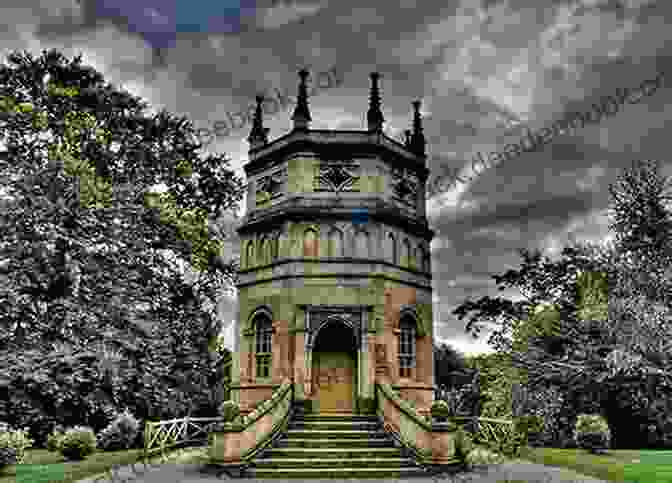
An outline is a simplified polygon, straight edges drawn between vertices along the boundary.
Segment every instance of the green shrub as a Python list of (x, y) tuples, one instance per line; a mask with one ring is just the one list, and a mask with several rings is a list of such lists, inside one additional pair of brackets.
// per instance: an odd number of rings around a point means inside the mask
[(432, 417), (437, 418), (447, 418), (450, 414), (450, 408), (447, 402), (443, 400), (435, 400), (432, 404), (430, 411)]
[(232, 400), (228, 400), (223, 402), (220, 406), (219, 410), (220, 414), (226, 422), (234, 421), (240, 414), (240, 409), (238, 405)]
[(486, 465), (503, 463), (506, 459), (503, 455), (494, 452), (486, 448), (479, 446), (475, 446), (467, 455), (465, 461), (467, 466), (471, 467), (475, 465)]
[(10, 451), (4, 451), (3, 453), (6, 460), (12, 452), (14, 453), (15, 463), (8, 463), (11, 464), (19, 464), (23, 463), (26, 449), (32, 447), (34, 440), (28, 437), (28, 428), (24, 428), (23, 430), (12, 430), (7, 426), (3, 427), (8, 430), (0, 432), (0, 449), (10, 449)]
[(127, 411), (118, 415), (116, 419), (109, 424), (98, 436), (98, 448), (107, 451), (115, 451), (129, 449), (133, 446), (139, 432), (140, 422), (129, 412)]
[(7, 466), (17, 464), (17, 452), (15, 448), (9, 447), (0, 447), (0, 472)]
[(473, 441), (470, 434), (462, 427), (458, 427), (455, 437), (455, 456), (463, 462), (465, 461), (467, 456), (474, 446)]
[(47, 436), (46, 447), (48, 451), (53, 452), (59, 452), (60, 450), (62, 440), (65, 435), (65, 433), (56, 429), (54, 432)]
[(509, 458), (516, 458), (520, 456), (522, 448), (527, 444), (527, 435), (523, 432), (517, 430), (514, 422), (514, 426), (507, 426), (506, 435), (497, 441), (484, 440), (482, 434), (479, 440), (493, 451)]
[(72, 460), (82, 460), (95, 451), (97, 442), (95, 434), (92, 428), (81, 426), (77, 426), (67, 430), (61, 441), (60, 450), (61, 454), (66, 458)]
[(610, 447), (611, 437), (611, 433), (607, 421), (601, 415), (595, 414), (579, 414), (575, 426), (573, 435), (577, 445), (581, 448), (596, 454), (605, 451)]
[(531, 438), (536, 439), (537, 437), (542, 431), (544, 427), (544, 421), (542, 417), (535, 415), (525, 415), (514, 418), (514, 428), (516, 432), (520, 434), (525, 444), (527, 444)]

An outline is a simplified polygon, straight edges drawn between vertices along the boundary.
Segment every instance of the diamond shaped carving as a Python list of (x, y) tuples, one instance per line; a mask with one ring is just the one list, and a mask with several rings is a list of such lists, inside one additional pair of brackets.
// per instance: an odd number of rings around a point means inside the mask
[(316, 182), (316, 189), (319, 191), (331, 191), (335, 192), (344, 191), (352, 191), (356, 190), (356, 181), (360, 178), (357, 175), (358, 166), (354, 163), (340, 162), (324, 162), (320, 164), (319, 173)]

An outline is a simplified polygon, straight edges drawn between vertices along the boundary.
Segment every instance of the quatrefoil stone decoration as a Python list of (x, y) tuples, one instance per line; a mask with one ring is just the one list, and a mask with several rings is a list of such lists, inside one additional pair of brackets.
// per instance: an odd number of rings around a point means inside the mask
[(318, 190), (327, 191), (333, 191), (337, 192), (354, 190), (355, 186), (355, 182), (360, 178), (353, 173), (357, 168), (356, 164), (347, 162), (339, 163), (330, 162), (321, 164), (317, 181), (317, 185)]

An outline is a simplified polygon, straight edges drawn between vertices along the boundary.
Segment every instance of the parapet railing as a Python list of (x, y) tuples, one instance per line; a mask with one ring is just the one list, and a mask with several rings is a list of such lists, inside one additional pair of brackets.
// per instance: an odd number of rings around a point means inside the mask
[(160, 450), (162, 456), (165, 456), (165, 450), (186, 443), (207, 443), (209, 430), (215, 424), (222, 422), (223, 418), (219, 417), (215, 418), (204, 418), (184, 417), (186, 418), (168, 420), (153, 422), (149, 421), (145, 423), (143, 457), (146, 462), (150, 456)]
[(249, 462), (269, 445), (285, 430), (292, 415), (293, 385), (287, 378), (278, 388), (269, 399), (264, 402), (255, 410), (244, 416), (240, 416), (231, 422), (225, 422), (216, 424), (211, 433), (209, 439), (210, 463), (236, 475), (241, 476), (249, 465)]
[(412, 453), (417, 462), (432, 472), (438, 471), (442, 468), (454, 467), (463, 464), (456, 455), (454, 438), (457, 425), (452, 422), (434, 422), (429, 418), (422, 416), (406, 401), (397, 394), (388, 382), (380, 382), (376, 384), (377, 415), (383, 423), (385, 430), (392, 434), (402, 446)]

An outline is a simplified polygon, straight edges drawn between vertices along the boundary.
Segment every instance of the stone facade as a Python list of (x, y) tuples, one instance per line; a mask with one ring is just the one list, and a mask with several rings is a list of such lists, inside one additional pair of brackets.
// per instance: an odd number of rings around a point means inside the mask
[[(238, 284), (239, 306), (233, 362), (232, 398), (240, 404), (243, 415), (249, 413), (258, 403), (269, 398), (283, 380), (293, 381), (295, 400), (313, 411), (371, 412), (375, 380), (390, 382), (403, 399), (414, 402), (420, 413), (427, 413), (433, 399), (433, 332), (430, 245), (433, 235), (425, 216), (425, 187), (428, 175), (417, 102), (413, 136), (404, 145), (384, 135), (375, 84), (373, 88), (368, 131), (332, 131), (308, 129), (310, 118), (301, 84), (293, 131), (268, 143), (258, 107), (250, 139), (249, 161), (244, 167), (248, 179), (247, 212), (238, 230), (241, 240), (241, 265)], [(262, 367), (270, 359), (270, 371)]]

